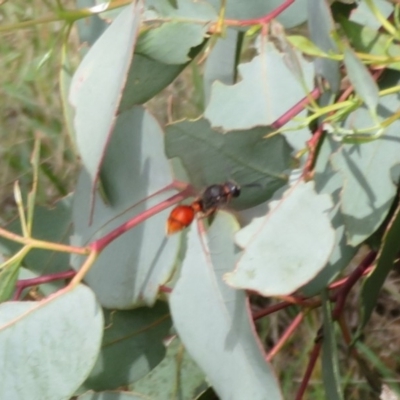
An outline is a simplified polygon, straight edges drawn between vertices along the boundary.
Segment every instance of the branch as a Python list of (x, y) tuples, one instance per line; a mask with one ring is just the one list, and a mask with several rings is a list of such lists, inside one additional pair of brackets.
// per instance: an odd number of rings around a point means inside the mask
[(71, 279), (75, 276), (76, 272), (75, 270), (70, 270), (58, 273), (49, 274), (39, 277), (28, 279), (19, 280), (16, 284), (16, 290), (12, 300), (18, 300), (20, 297), (23, 290), (29, 287), (36, 286), (47, 283), (59, 280)]

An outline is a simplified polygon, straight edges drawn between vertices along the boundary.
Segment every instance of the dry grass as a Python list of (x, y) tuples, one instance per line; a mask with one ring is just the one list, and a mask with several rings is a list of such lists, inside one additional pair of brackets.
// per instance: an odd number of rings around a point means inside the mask
[[(39, 174), (39, 187), (38, 198), (40, 202), (49, 202), (67, 193), (72, 188), (76, 162), (64, 124), (59, 89), (58, 75), (61, 61), (62, 23), (39, 24), (27, 29), (12, 30), (0, 34), (0, 103), (0, 152), (1, 156), (0, 181), (0, 204), (4, 206), (13, 202), (12, 189), (13, 182), (18, 179), (23, 189), (29, 190), (31, 178), (30, 156), (32, 151), (34, 138), (38, 136), (41, 138), (41, 166)], [(0, 24), (4, 25), (39, 18), (50, 12), (51, 6), (40, 0), (22, 1), (24, 0), (8, 1), (0, 5)]]

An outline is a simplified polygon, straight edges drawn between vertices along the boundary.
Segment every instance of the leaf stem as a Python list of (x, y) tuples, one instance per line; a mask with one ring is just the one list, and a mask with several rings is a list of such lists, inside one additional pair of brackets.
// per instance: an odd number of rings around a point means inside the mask
[(192, 192), (192, 188), (189, 186), (181, 192), (169, 198), (134, 217), (128, 221), (118, 227), (106, 235), (90, 244), (89, 248), (97, 252), (101, 252), (107, 245), (120, 236), (124, 233), (133, 228), (147, 219), (156, 214), (189, 197), (193, 194)]
[(243, 26), (264, 25), (266, 24), (270, 21), (275, 18), (288, 8), (289, 6), (293, 4), (295, 0), (286, 0), (284, 3), (277, 7), (277, 8), (266, 15), (262, 17), (253, 19), (241, 20), (232, 20), (226, 19), (225, 22), (227, 25), (234, 26)]
[(61, 272), (58, 273), (49, 274), (39, 277), (28, 279), (19, 280), (16, 284), (16, 290), (12, 300), (18, 300), (20, 297), (23, 290), (29, 287), (36, 286), (58, 280), (69, 279), (76, 275), (76, 271), (72, 270)]
[(306, 107), (311, 101), (310, 96), (315, 101), (321, 94), (321, 90), (317, 87), (310, 93), (291, 108), (275, 121), (270, 126), (274, 129), (279, 129), (292, 119), (302, 111), (306, 108)]
[(351, 289), (364, 273), (367, 268), (371, 266), (375, 259), (377, 254), (375, 251), (370, 251), (364, 258), (357, 267), (350, 275), (344, 284), (334, 297), (336, 300), (336, 304), (334, 309), (332, 312), (332, 319), (337, 320), (343, 311), (347, 297)]
[(319, 356), (322, 345), (322, 337), (318, 332), (315, 342), (314, 346), (310, 355), (309, 361), (299, 389), (296, 395), (295, 400), (302, 400), (304, 394), (308, 386), (309, 381), (317, 361)]
[(293, 320), (286, 330), (285, 331), (281, 336), (275, 345), (268, 354), (266, 358), (266, 359), (269, 363), (272, 359), (282, 348), (302, 322), (304, 317), (304, 313), (299, 313)]
[(12, 241), (16, 242), (21, 244), (28, 245), (32, 248), (51, 250), (61, 252), (73, 253), (76, 254), (85, 255), (89, 254), (90, 249), (83, 247), (79, 247), (60, 244), (38, 240), (28, 237), (24, 237), (8, 231), (0, 227), (0, 236)]

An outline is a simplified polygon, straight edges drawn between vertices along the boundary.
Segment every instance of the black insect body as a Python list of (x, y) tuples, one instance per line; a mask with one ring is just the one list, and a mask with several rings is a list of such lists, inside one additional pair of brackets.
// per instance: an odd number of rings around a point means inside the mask
[(200, 197), (198, 201), (201, 208), (202, 213), (209, 214), (219, 207), (228, 203), (231, 199), (239, 196), (241, 190), (239, 185), (232, 181), (228, 181), (223, 184), (215, 184), (210, 186), (206, 188)]

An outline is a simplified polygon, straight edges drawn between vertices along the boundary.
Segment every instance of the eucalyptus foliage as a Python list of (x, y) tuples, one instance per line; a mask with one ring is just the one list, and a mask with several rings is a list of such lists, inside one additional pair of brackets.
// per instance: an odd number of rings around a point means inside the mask
[[(299, 322), (313, 304), (304, 302), (311, 295), (323, 308), (315, 355), (322, 340), (322, 364), (325, 399), (344, 399), (337, 344), (336, 320), (344, 316), (342, 304), (348, 292), (342, 291), (334, 298), (328, 294), (329, 285), (342, 275), (357, 252), (368, 244), (371, 254), (359, 267), (359, 280), (367, 267), (376, 266), (361, 288), (357, 341), (372, 313), (380, 291), (399, 253), (399, 227), (398, 188), (400, 156), (400, 33), (399, 6), (383, 0), (340, 1), (310, 0), (201, 0), (143, 0), (103, 3), (93, 0), (78, 0), (77, 10), (54, 9), (54, 18), (64, 22), (64, 40), (76, 32), (82, 45), (81, 64), (71, 73), (70, 60), (74, 55), (63, 51), (60, 84), (66, 123), (83, 165), (74, 192), (50, 210), (35, 206), (35, 183), (26, 200), (15, 185), (19, 219), (0, 231), (3, 262), (0, 271), (0, 352), (3, 363), (0, 399), (104, 399), (207, 399), (212, 389), (222, 400), (277, 400), (293, 394), (297, 388), (283, 389), (255, 329), (248, 293), (298, 302)], [(166, 237), (165, 226), (171, 207), (213, 184), (222, 184), (230, 179), (241, 186), (241, 195), (208, 219), (195, 220), (189, 228)], [(185, 95), (174, 92), (174, 82), (182, 80), (187, 86)], [(36, 147), (32, 165), (35, 177), (40, 156)], [(25, 290), (38, 284), (37, 301)]]

